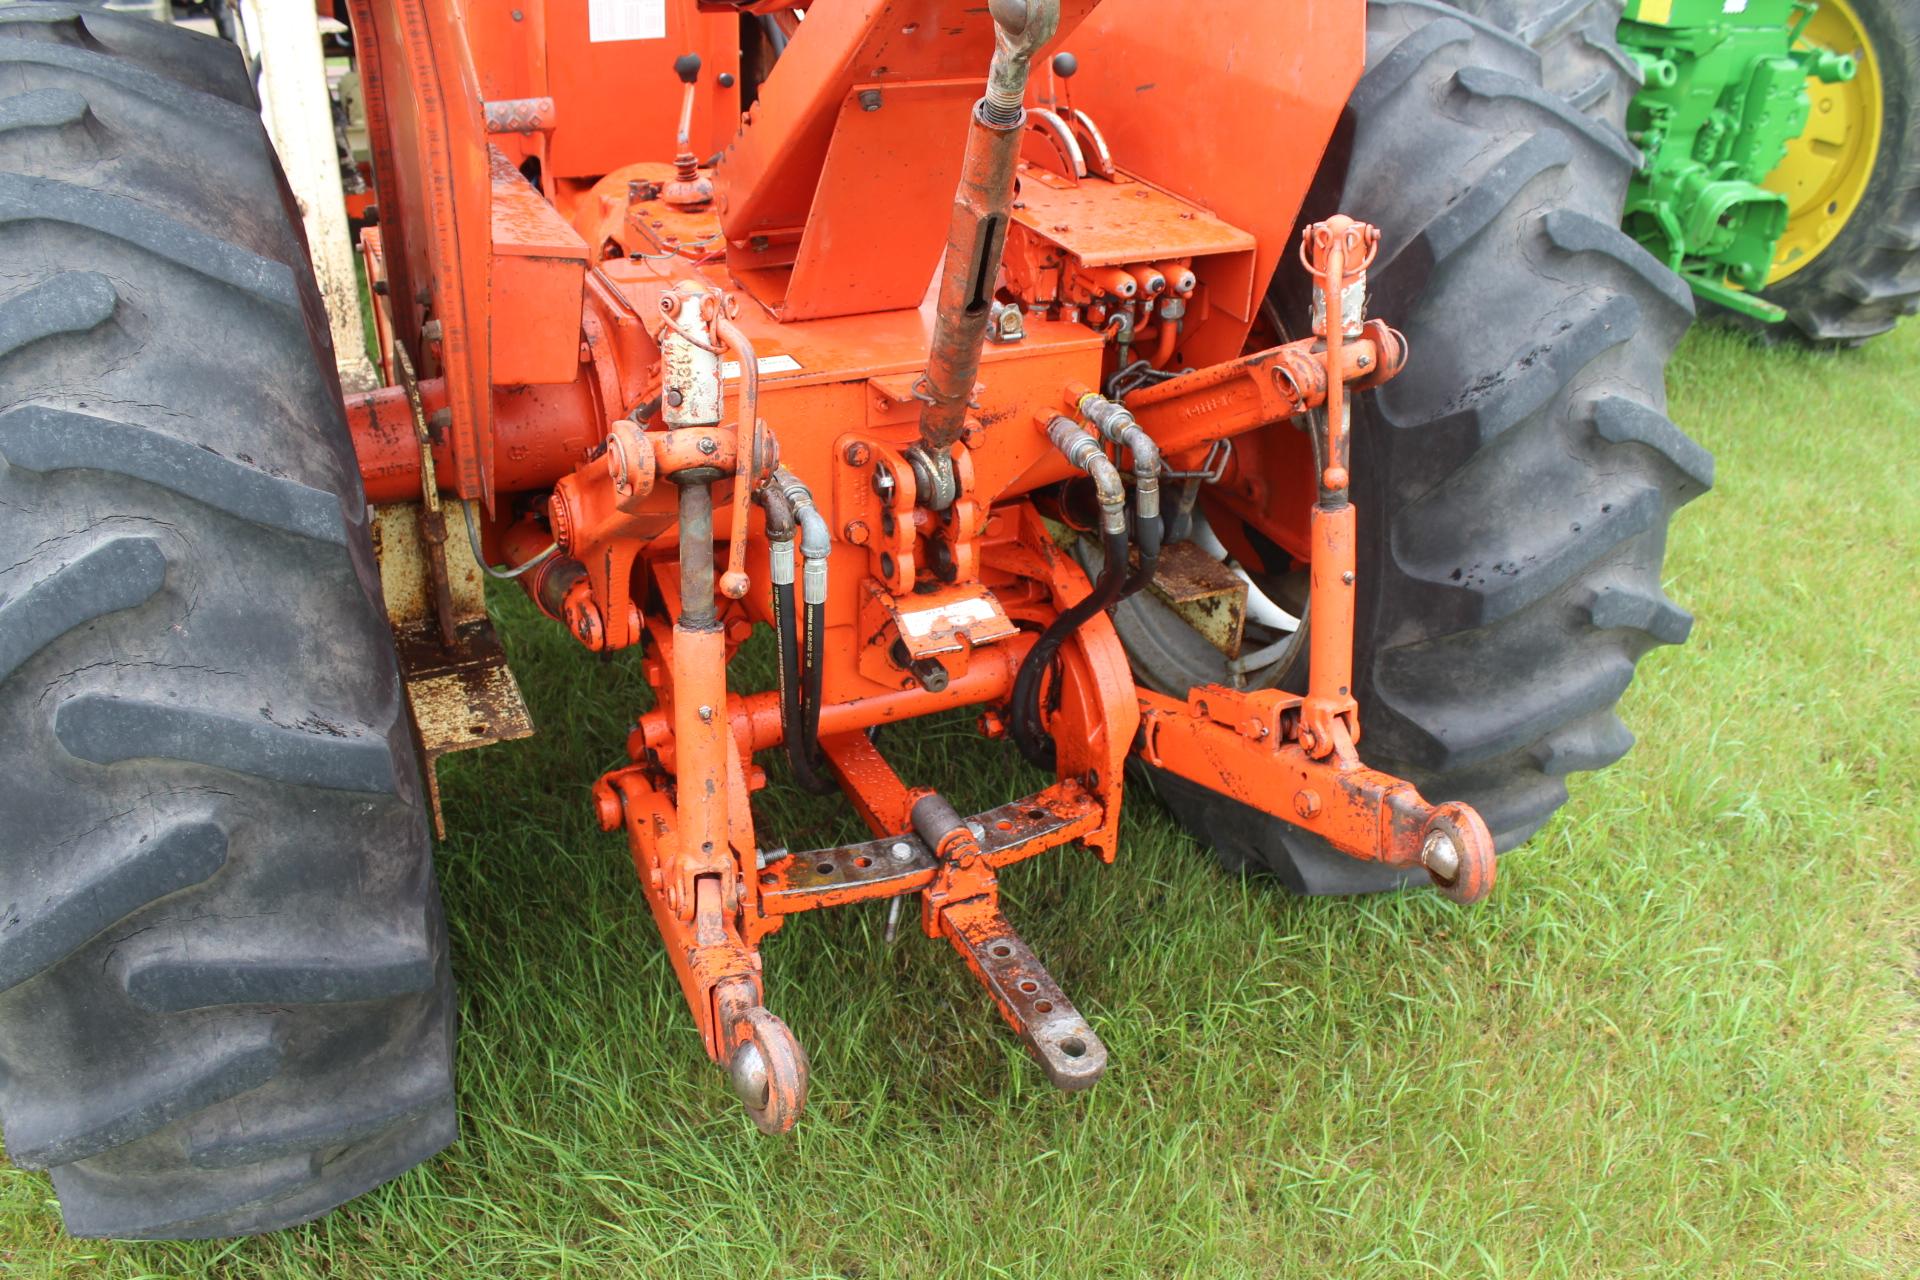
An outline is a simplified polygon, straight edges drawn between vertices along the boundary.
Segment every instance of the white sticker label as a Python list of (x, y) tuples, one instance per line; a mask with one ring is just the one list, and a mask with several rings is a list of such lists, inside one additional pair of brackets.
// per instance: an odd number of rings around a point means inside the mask
[(923, 637), (937, 629), (956, 630), (965, 628), (970, 623), (992, 620), (996, 615), (995, 607), (986, 600), (978, 597), (965, 599), (928, 609), (901, 613), (898, 618), (901, 629), (910, 636)]
[(589, 0), (589, 40), (594, 43), (664, 38), (666, 33), (665, 14), (666, 0)]
[(1723, 13), (1728, 14), (1740, 14), (1746, 12), (1748, 5), (1748, 0), (1724, 0)]
[[(794, 372), (802, 368), (799, 362), (790, 355), (778, 354), (758, 358), (757, 367), (760, 374), (764, 375), (772, 373)], [(737, 379), (741, 374), (741, 364), (737, 361), (728, 360), (721, 363), (721, 374), (723, 379)]]

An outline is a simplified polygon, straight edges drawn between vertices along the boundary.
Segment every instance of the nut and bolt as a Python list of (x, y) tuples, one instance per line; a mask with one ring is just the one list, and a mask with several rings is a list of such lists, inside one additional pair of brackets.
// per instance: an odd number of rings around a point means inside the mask
[(718, 452), (718, 443), (711, 436), (702, 436), (696, 441), (696, 446), (701, 453), (710, 456)]
[(857, 97), (862, 111), (867, 112), (874, 112), (880, 109), (882, 104), (882, 92), (878, 89), (867, 89), (861, 91)]
[(843, 531), (846, 541), (854, 545), (865, 545), (870, 539), (870, 530), (863, 521), (855, 520), (847, 523)]
[(913, 860), (913, 850), (911, 845), (904, 841), (897, 841), (890, 846), (889, 855), (893, 861), (904, 863)]
[(863, 442), (856, 441), (847, 445), (843, 453), (843, 458), (848, 465), (858, 467), (864, 466), (870, 461), (872, 452), (870, 446)]

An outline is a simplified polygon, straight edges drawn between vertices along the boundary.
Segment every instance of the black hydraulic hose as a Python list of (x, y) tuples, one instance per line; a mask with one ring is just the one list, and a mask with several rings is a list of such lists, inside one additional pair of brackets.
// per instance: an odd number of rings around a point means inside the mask
[(1127, 578), (1120, 592), (1121, 600), (1130, 597), (1151, 581), (1156, 571), (1165, 531), (1165, 519), (1159, 516), (1137, 516), (1135, 522), (1135, 543), (1139, 551), (1139, 564)]
[[(822, 668), (821, 653), (825, 628), (825, 601), (806, 602), (805, 610), (803, 714), (805, 743), (810, 751), (817, 753), (822, 696)], [(823, 791), (831, 791), (838, 786), (829, 776), (824, 781)]]
[[(780, 656), (781, 708), (784, 750), (797, 785), (810, 792), (826, 795), (837, 787), (818, 751), (818, 663), (808, 667), (802, 661), (792, 583), (774, 586)], [(807, 686), (814, 687), (814, 702), (808, 706)]]
[(1104, 564), (1090, 594), (1057, 616), (1044, 631), (1024, 659), (1017, 674), (1011, 698), (1011, 733), (1024, 758), (1038, 767), (1050, 769), (1055, 766), (1054, 742), (1042, 733), (1039, 712), (1040, 683), (1062, 646), (1088, 619), (1112, 606), (1120, 598), (1126, 579), (1128, 540), (1124, 524), (1119, 530), (1103, 529)]
[[(822, 647), (824, 643), (827, 586), (826, 565), (831, 538), (806, 486), (784, 468), (778, 469), (762, 492), (771, 528), (777, 524), (786, 533), (785, 557), (775, 563), (775, 603), (781, 650), (783, 736), (796, 782), (807, 790), (823, 795), (839, 787), (818, 743), (823, 683)], [(796, 528), (804, 566), (804, 587), (800, 604), (805, 614), (797, 613), (793, 589), (793, 550)]]
[(1152, 581), (1168, 524), (1160, 514), (1159, 483), (1161, 456), (1157, 445), (1123, 405), (1090, 391), (1080, 397), (1077, 405), (1082, 415), (1109, 440), (1131, 451), (1133, 462), (1135, 509), (1134, 534), (1141, 561), (1122, 588), (1121, 599), (1129, 597)]
[(778, 670), (783, 747), (796, 783), (807, 790), (824, 794), (834, 786), (818, 765), (816, 733), (809, 733), (803, 701), (804, 680), (794, 586), (794, 551), (795, 521), (791, 505), (781, 487), (769, 484), (756, 494), (766, 514), (773, 607), (778, 644)]
[(1125, 491), (1118, 471), (1102, 451), (1096, 438), (1073, 420), (1060, 415), (1047, 426), (1048, 440), (1076, 467), (1088, 473), (1100, 498), (1103, 557), (1101, 573), (1087, 596), (1058, 615), (1043, 632), (1020, 666), (1010, 700), (1010, 731), (1023, 756), (1038, 767), (1052, 768), (1055, 757), (1052, 741), (1043, 736), (1039, 708), (1040, 684), (1062, 645), (1085, 621), (1115, 604), (1127, 579), (1128, 523), (1125, 514)]

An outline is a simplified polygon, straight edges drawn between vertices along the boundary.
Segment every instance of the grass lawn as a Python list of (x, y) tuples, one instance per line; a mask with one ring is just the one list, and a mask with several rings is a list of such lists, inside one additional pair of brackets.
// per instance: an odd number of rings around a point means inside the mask
[[(424, 1167), (306, 1228), (240, 1242), (128, 1246), (65, 1239), (45, 1177), (0, 1167), (0, 1272), (24, 1276), (447, 1277), (486, 1276), (1381, 1276), (1735, 1277), (1920, 1274), (1920, 802), (1920, 323), (1854, 354), (1759, 349), (1735, 334), (1696, 332), (1671, 370), (1676, 418), (1719, 457), (1718, 487), (1677, 521), (1669, 593), (1699, 616), (1692, 643), (1650, 655), (1623, 709), (1641, 744), (1619, 767), (1576, 782), (1572, 803), (1532, 844), (1507, 859), (1490, 902), (1461, 910), (1428, 893), (1353, 901), (1293, 899), (1268, 883), (1222, 877), (1151, 801), (1134, 804), (1116, 867), (1068, 852), (1008, 875), (1009, 912), (1106, 1039), (1113, 1064), (1097, 1090), (1071, 1098), (1049, 1091), (950, 949), (910, 933), (883, 943), (884, 904), (801, 917), (768, 944), (769, 1000), (812, 1051), (809, 1115), (787, 1140), (760, 1138), (700, 1050), (623, 849), (591, 821), (587, 784), (615, 760), (642, 686), (633, 662), (593, 663), (510, 592), (496, 602), (543, 736), (451, 761), (444, 770), (453, 836), (438, 855), (462, 992), (461, 1143)], [(978, 807), (1015, 794), (1031, 777), (959, 719), (884, 740), (900, 771)], [(769, 802), (796, 848), (863, 835), (832, 802)]]

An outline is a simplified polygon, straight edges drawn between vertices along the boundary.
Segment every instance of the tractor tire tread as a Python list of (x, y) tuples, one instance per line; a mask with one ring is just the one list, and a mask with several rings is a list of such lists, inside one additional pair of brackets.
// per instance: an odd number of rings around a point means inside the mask
[(1879, 63), (1887, 106), (1876, 168), (1859, 205), (1837, 236), (1812, 262), (1763, 290), (1761, 296), (1787, 310), (1786, 324), (1766, 325), (1727, 312), (1721, 316), (1772, 341), (1787, 336), (1817, 347), (1852, 347), (1891, 330), (1902, 317), (1920, 313), (1920, 95), (1920, 8), (1904, 0), (1849, 0), (1867, 30)]
[(1624, 0), (1448, 0), (1455, 7), (1512, 36), (1533, 50), (1539, 58), (1543, 87), (1621, 138), (1627, 104), (1643, 83), (1638, 66), (1620, 50), (1615, 35), (1625, 7)]
[(178, 86), (217, 97), (246, 110), (257, 112), (260, 104), (244, 60), (236, 56), (232, 46), (176, 25), (154, 22), (144, 17), (75, 4), (35, 3), (0, 8), (0, 39), (111, 55), (123, 64), (155, 74)]
[[(1690, 293), (1615, 228), (1637, 155), (1622, 140), (1539, 85), (1540, 58), (1508, 34), (1431, 0), (1373, 0), (1368, 7), (1368, 68), (1355, 92), (1346, 166), (1318, 182), (1303, 217), (1343, 212), (1383, 228), (1368, 310), (1405, 331), (1415, 358), (1398, 378), (1355, 403), (1354, 468), (1363, 589), (1356, 629), (1355, 673), (1366, 763), (1413, 781), (1431, 803), (1462, 799), (1480, 811), (1502, 853), (1524, 842), (1567, 798), (1566, 775), (1611, 764), (1632, 742), (1613, 710), (1645, 652), (1686, 638), (1692, 621), (1660, 588), (1666, 527), (1674, 511), (1711, 485), (1712, 460), (1666, 417), (1664, 365), (1694, 317)], [(1148, 770), (1153, 787), (1230, 868), (1266, 869), (1300, 893), (1356, 893), (1424, 883), (1425, 877), (1343, 857), (1315, 837), (1193, 783)], [(1282, 315), (1304, 310), (1305, 280), (1285, 267), (1275, 289)], [(1564, 5), (1554, 29), (1574, 32), (1603, 6)]]
[(0, 5), (0, 60), (10, 71), (0, 122), (0, 365), (0, 722), (11, 727), (0, 801), (10, 852), (0, 864), (0, 1128), (13, 1163), (50, 1172), (71, 1235), (184, 1238), (266, 1231), (317, 1216), (434, 1154), (457, 1136), (452, 1071), (453, 993), (422, 789), (323, 307), (311, 277), (295, 204), (265, 135), (247, 68), (231, 44), (140, 18), (70, 5)]

